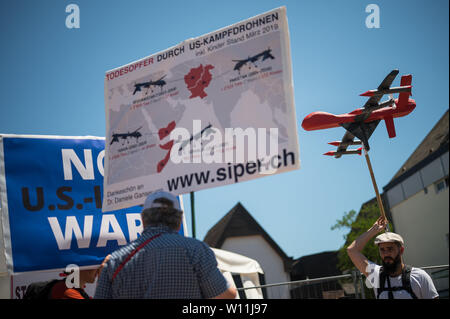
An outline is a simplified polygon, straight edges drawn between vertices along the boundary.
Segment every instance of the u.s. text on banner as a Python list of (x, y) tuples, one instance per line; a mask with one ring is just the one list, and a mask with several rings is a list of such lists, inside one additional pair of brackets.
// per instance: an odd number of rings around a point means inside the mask
[[(139, 237), (143, 228), (140, 214), (143, 207), (137, 206), (102, 214), (102, 205), (105, 138), (93, 137), (0, 135), (0, 183), (1, 217), (4, 247), (0, 247), (1, 263), (6, 261), (8, 273), (18, 273), (56, 269), (65, 269), (68, 264), (75, 264), (81, 267), (101, 264), (106, 255)], [(185, 220), (180, 233), (185, 234)], [(0, 264), (0, 269), (7, 268)]]

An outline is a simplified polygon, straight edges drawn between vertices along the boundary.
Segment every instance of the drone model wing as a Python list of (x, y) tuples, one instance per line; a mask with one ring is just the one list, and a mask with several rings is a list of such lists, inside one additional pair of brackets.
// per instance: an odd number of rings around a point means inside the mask
[(354, 141), (355, 136), (351, 133), (347, 131), (340, 142), (338, 141), (327, 143), (329, 144), (338, 147), (336, 151), (331, 151), (324, 154), (322, 155), (333, 156), (336, 158), (340, 158), (342, 155), (347, 154), (356, 154), (361, 155), (362, 151), (362, 147), (359, 148), (355, 150), (347, 150), (348, 146), (353, 145), (360, 145), (363, 143), (360, 141)]
[(391, 85), (398, 74), (400, 70), (393, 70), (388, 74), (378, 87), (377, 90), (370, 90), (360, 95), (363, 96), (370, 96), (369, 100), (364, 104), (363, 108), (366, 109), (371, 109), (378, 106), (380, 100), (384, 94), (389, 93), (388, 90), (389, 91)]

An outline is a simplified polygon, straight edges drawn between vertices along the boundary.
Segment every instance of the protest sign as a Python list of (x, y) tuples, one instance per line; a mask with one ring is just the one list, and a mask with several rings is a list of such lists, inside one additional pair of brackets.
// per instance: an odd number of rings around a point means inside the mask
[(197, 38), (187, 40), (169, 49), (107, 72), (105, 76), (105, 98), (106, 130), (104, 196), (103, 211), (124, 208), (143, 203), (145, 194), (157, 190), (164, 190), (178, 194), (245, 181), (277, 173), (286, 172), (300, 167), (293, 89), (289, 36), (285, 7), (281, 7)]
[[(9, 273), (16, 273), (40, 270), (63, 269), (71, 263), (80, 266), (99, 265), (107, 254), (137, 238), (143, 230), (140, 214), (142, 208), (138, 206), (106, 214), (102, 213), (104, 138), (92, 137), (0, 135), (0, 184), (1, 216), (7, 268)], [(180, 233), (185, 234), (185, 219)]]

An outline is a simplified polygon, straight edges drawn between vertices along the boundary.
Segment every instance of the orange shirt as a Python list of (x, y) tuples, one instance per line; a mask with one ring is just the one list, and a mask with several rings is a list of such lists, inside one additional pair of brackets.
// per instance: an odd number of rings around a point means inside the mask
[(54, 285), (52, 289), (51, 295), (51, 299), (85, 299), (82, 295), (77, 289), (73, 288), (67, 288), (67, 287), (64, 280), (62, 280)]

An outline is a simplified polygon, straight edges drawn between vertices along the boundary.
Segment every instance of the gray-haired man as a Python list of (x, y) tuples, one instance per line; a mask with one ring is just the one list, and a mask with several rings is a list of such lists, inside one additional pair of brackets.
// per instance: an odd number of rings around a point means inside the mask
[(144, 298), (167, 299), (235, 298), (236, 292), (235, 287), (230, 287), (226, 280), (217, 267), (217, 263), (213, 251), (204, 243), (198, 240), (182, 236), (178, 232), (182, 223), (182, 213), (177, 198), (170, 193), (159, 191), (149, 195), (146, 199), (142, 213), (142, 220), (144, 229), (142, 235), (136, 240), (114, 252), (106, 260), (98, 281), (95, 298)]

